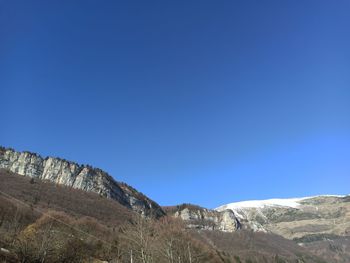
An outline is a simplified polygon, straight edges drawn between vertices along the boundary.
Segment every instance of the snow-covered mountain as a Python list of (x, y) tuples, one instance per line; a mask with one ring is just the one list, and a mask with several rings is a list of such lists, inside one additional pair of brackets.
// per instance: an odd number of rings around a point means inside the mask
[(293, 198), (275, 199), (257, 200), (243, 201), (231, 203), (221, 206), (215, 209), (216, 210), (230, 209), (243, 208), (262, 208), (268, 206), (280, 206), (296, 208), (301, 205), (301, 201), (309, 199), (312, 199), (320, 197), (339, 197), (341, 198), (346, 196), (344, 195), (318, 195), (320, 196), (316, 196), (297, 198)]
[(252, 229), (256, 231), (272, 232), (288, 238), (299, 238), (306, 235), (317, 234), (329, 234), (346, 235), (350, 233), (350, 196), (334, 195), (322, 195), (309, 197), (282, 199), (276, 199), (245, 201), (232, 203), (221, 206), (215, 209), (217, 211), (223, 211), (228, 209), (232, 210), (244, 228)]
[(288, 239), (292, 239), (301, 246), (311, 251), (315, 254), (327, 259), (327, 262), (337, 262), (348, 263), (350, 256), (350, 195), (343, 196), (339, 195), (324, 195), (310, 197), (283, 199), (275, 199), (237, 202), (224, 205), (215, 209), (220, 211), (231, 209), (239, 221), (242, 228), (251, 229), (258, 232), (261, 231), (280, 235)]

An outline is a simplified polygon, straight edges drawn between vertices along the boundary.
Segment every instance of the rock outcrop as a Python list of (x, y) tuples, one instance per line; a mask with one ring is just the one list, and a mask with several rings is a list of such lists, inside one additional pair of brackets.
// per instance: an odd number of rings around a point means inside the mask
[(124, 183), (117, 182), (107, 173), (100, 169), (92, 167), (88, 165), (80, 165), (73, 162), (58, 158), (48, 157), (44, 158), (37, 154), (29, 152), (18, 152), (12, 149), (0, 147), (0, 168), (9, 170), (20, 175), (51, 181), (51, 182), (82, 190), (94, 192), (102, 196), (113, 199), (125, 206), (137, 212), (146, 216), (153, 216), (158, 217), (165, 214), (161, 207), (156, 203), (131, 187)]
[(220, 212), (213, 210), (208, 209), (193, 205), (187, 204), (171, 207), (166, 207), (165, 210), (167, 214), (172, 216), (176, 218), (181, 218), (186, 224), (190, 228), (205, 230), (217, 230), (225, 232), (233, 232), (240, 229), (241, 225), (239, 221), (232, 210), (228, 209)]

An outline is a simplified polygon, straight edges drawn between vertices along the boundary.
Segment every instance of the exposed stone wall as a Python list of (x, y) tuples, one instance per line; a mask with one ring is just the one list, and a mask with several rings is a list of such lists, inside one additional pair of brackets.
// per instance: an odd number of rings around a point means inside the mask
[(220, 212), (203, 208), (198, 208), (194, 209), (190, 207), (185, 207), (180, 210), (176, 211), (173, 215), (175, 217), (180, 218), (186, 222), (189, 227), (194, 228), (208, 230), (218, 230), (226, 232), (233, 232), (241, 228), (241, 225), (239, 221), (232, 210), (227, 210)]
[(127, 185), (116, 182), (112, 177), (102, 170), (85, 165), (80, 165), (76, 163), (57, 158), (50, 157), (44, 158), (34, 153), (26, 152), (18, 152), (11, 149), (0, 148), (0, 168), (9, 170), (14, 173), (43, 180), (47, 180), (55, 183), (68, 186), (74, 188), (97, 193), (105, 197), (115, 199), (123, 205), (128, 207), (142, 214), (160, 216), (164, 214), (159, 205), (154, 202)]

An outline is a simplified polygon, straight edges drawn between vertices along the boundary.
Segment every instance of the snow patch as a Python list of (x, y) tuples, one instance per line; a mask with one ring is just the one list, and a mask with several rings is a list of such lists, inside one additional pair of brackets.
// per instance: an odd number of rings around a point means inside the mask
[(304, 199), (302, 198), (292, 198), (290, 199), (278, 199), (258, 200), (244, 201), (232, 203), (222, 206), (216, 209), (216, 210), (223, 209), (228, 209), (247, 208), (262, 208), (268, 206), (280, 206), (296, 208), (301, 204), (297, 203)]
[(320, 196), (305, 197), (299, 198), (275, 199), (260, 200), (256, 200), (246, 201), (236, 202), (224, 205), (217, 208), (214, 210), (221, 211), (227, 209), (231, 209), (238, 212), (240, 209), (249, 208), (260, 208), (278, 206), (294, 208), (298, 208), (300, 205), (300, 201), (317, 197), (343, 197), (345, 196), (337, 195), (322, 195)]

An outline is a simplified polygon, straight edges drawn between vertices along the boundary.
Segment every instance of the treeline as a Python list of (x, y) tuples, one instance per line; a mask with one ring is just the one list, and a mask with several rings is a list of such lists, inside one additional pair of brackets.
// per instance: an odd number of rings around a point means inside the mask
[(0, 169), (1, 180), (0, 187), (0, 249), (0, 262), (87, 262), (97, 259), (112, 262), (153, 263), (170, 262), (178, 263), (213, 262), (221, 262), (213, 249), (206, 244), (193, 238), (181, 221), (166, 217), (158, 219), (143, 218), (133, 213), (116, 202), (99, 196), (95, 194), (59, 186), (16, 175)]
[[(143, 218), (112, 200), (104, 198), (96, 194), (57, 185), (50, 183), (33, 180), (27, 177), (19, 176), (0, 169), (0, 263), (7, 262), (36, 262), (40, 263), (53, 262), (95, 262), (156, 263), (196, 263), (200, 262), (247, 263), (273, 262), (278, 263), (322, 262), (304, 255), (305, 251), (291, 241), (263, 233), (255, 233), (248, 231), (239, 231), (235, 233), (224, 233), (216, 231), (199, 231), (195, 229), (190, 229), (177, 219), (165, 216), (158, 219)], [(197, 207), (186, 204), (184, 206), (195, 209)], [(181, 206), (170, 209), (179, 209)]]
[(55, 211), (45, 213), (39, 216), (36, 212), (30, 209), (12, 204), (5, 199), (1, 199), (0, 210), (1, 215), (0, 228), (0, 242), (2, 249), (0, 262), (26, 262), (92, 262), (96, 259), (109, 262), (156, 263), (166, 262), (171, 263), (222, 262), (218, 256), (204, 243), (192, 238), (180, 221), (166, 217), (159, 220), (153, 220), (136, 215), (128, 222), (116, 227), (108, 227), (89, 217), (75, 218), (64, 213)]

